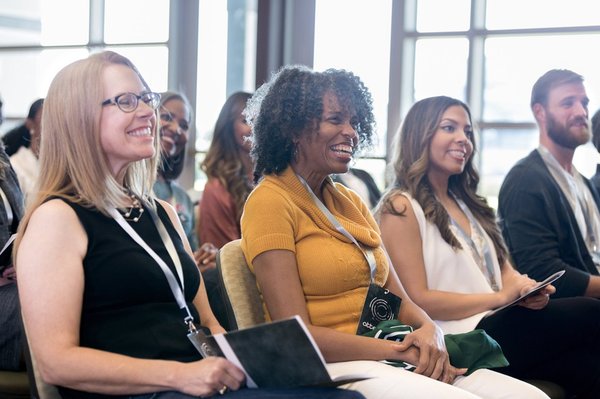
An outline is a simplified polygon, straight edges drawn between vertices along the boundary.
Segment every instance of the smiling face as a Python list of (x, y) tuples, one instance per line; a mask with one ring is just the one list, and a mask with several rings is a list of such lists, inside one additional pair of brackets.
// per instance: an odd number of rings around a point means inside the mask
[[(152, 157), (155, 153), (153, 130), (156, 122), (154, 109), (140, 100), (136, 111), (128, 113), (121, 111), (118, 106), (114, 105), (103, 106), (100, 121), (100, 140), (102, 148), (108, 160), (112, 173), (117, 178), (121, 177), (127, 165), (133, 162)], [(139, 94), (147, 90), (144, 86), (135, 72), (126, 66), (118, 64), (112, 64), (105, 68), (103, 74), (103, 98), (108, 99), (123, 93), (128, 92)]]
[(321, 121), (315, 122), (317, 130), (303, 133), (297, 144), (296, 169), (303, 171), (307, 174), (316, 176), (321, 179), (330, 174), (346, 173), (349, 169), (358, 140), (358, 136), (355, 129), (356, 117), (343, 110), (340, 106), (337, 97), (328, 91), (323, 98), (323, 111)]
[(242, 112), (246, 104), (240, 103), (237, 107), (235, 111), (236, 116), (233, 122), (233, 127), (235, 139), (237, 145), (239, 150), (245, 153), (249, 154), (251, 149), (251, 143), (250, 139), (251, 133), (251, 128), (247, 123), (245, 118)]
[(160, 121), (160, 127), (161, 145), (163, 153), (168, 156), (173, 156), (183, 151), (187, 142), (191, 119), (190, 111), (185, 103), (180, 99), (175, 97), (165, 102), (159, 109)]
[(589, 101), (583, 84), (577, 83), (560, 85), (549, 91), (547, 104), (544, 108), (541, 104), (536, 104), (537, 110), (545, 122), (545, 127), (548, 137), (557, 145), (573, 150), (580, 145), (587, 143), (591, 137), (588, 116), (588, 105)]
[(428, 176), (431, 182), (439, 178), (448, 179), (450, 176), (462, 173), (473, 151), (473, 132), (470, 118), (467, 112), (462, 106), (456, 105), (449, 107), (443, 114), (439, 124), (431, 140), (430, 147)]

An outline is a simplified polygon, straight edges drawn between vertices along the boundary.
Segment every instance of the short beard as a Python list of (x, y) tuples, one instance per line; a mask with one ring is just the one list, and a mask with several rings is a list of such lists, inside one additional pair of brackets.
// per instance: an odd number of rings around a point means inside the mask
[(548, 135), (551, 140), (558, 145), (562, 147), (568, 148), (574, 150), (579, 146), (586, 143), (589, 139), (589, 129), (587, 139), (583, 142), (581, 138), (571, 134), (568, 127), (559, 123), (555, 120), (551, 114), (548, 114), (546, 118), (546, 126)]

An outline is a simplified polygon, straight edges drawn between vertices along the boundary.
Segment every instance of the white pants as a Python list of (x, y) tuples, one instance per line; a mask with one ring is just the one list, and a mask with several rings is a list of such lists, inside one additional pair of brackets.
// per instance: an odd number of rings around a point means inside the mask
[(327, 364), (327, 368), (332, 378), (340, 375), (353, 374), (369, 375), (375, 377), (344, 385), (340, 387), (360, 392), (368, 399), (390, 399), (394, 398), (411, 399), (429, 399), (433, 398), (456, 399), (460, 398), (467, 399), (549, 399), (547, 395), (537, 388), (520, 380), (486, 369), (480, 369), (465, 377), (461, 376), (456, 378), (452, 386), (421, 375), (375, 361), (351, 361)]

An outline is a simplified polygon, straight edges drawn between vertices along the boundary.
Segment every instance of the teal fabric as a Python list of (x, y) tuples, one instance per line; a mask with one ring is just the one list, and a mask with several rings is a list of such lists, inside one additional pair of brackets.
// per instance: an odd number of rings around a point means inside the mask
[[(454, 366), (460, 368), (467, 368), (466, 376), (478, 369), (485, 368), (507, 367), (509, 363), (505, 357), (499, 344), (483, 330), (477, 329), (470, 332), (461, 334), (448, 334), (444, 335), (445, 343), (450, 359), (450, 363)], [(380, 339), (385, 339), (399, 342), (403, 341), (404, 337), (414, 330), (411, 326), (403, 324), (397, 320), (388, 320), (379, 323), (375, 329), (363, 335)], [(402, 361), (398, 361), (384, 360), (385, 363), (411, 371), (416, 370), (415, 366)]]

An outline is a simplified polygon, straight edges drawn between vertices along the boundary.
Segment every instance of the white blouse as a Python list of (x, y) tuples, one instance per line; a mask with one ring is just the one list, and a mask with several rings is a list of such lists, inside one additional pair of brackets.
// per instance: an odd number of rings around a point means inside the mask
[[(445, 241), (436, 225), (426, 219), (420, 204), (407, 193), (402, 193), (410, 201), (419, 226), (422, 243), (422, 249), (427, 279), (427, 284), (429, 289), (449, 292), (471, 294), (480, 293), (494, 293), (484, 274), (472, 256), (469, 245), (461, 235), (456, 232), (454, 225), (450, 227), (463, 249), (455, 250)], [(489, 311), (485, 311), (460, 320), (434, 320), (445, 333), (455, 334), (472, 331), (480, 321)], [(501, 290), (502, 284), (501, 274), (496, 252), (492, 241), (485, 231), (481, 228), (490, 250), (493, 261), (493, 269), (496, 280)]]

